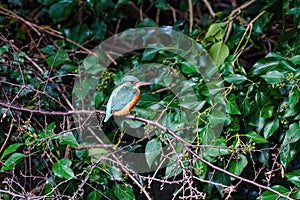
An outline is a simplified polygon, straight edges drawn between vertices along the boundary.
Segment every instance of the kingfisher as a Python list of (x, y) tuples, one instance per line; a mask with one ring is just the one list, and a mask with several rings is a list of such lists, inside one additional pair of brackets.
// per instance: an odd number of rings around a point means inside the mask
[(121, 81), (121, 85), (120, 85), (115, 89), (113, 91), (108, 101), (108, 102), (106, 110), (106, 116), (103, 122), (107, 122), (111, 115), (118, 116), (128, 115), (130, 114), (130, 110), (134, 107), (140, 98), (140, 92), (139, 87), (142, 86), (149, 85), (152, 83), (146, 82), (140, 82), (135, 76), (131, 75), (126, 75), (128, 76), (123, 77)]

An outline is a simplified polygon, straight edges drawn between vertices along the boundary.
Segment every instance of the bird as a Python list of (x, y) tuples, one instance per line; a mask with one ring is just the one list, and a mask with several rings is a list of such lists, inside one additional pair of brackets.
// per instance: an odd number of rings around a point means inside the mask
[(139, 89), (140, 86), (150, 85), (152, 83), (148, 82), (143, 82), (139, 81), (139, 79), (132, 75), (127, 75), (122, 78), (121, 83), (116, 89), (114, 89), (108, 101), (106, 109), (106, 116), (103, 122), (107, 122), (108, 120), (112, 115), (117, 116), (121, 116), (128, 115), (130, 114), (130, 110), (134, 107), (140, 98), (140, 93), (141, 93)]

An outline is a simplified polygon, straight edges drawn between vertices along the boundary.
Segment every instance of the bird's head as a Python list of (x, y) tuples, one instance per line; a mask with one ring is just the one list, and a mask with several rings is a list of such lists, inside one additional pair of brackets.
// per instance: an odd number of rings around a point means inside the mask
[(141, 86), (153, 84), (149, 82), (143, 82), (139, 81), (139, 79), (132, 75), (128, 75), (124, 77), (123, 78), (121, 81), (121, 83), (125, 85), (130, 87), (134, 87), (137, 88)]

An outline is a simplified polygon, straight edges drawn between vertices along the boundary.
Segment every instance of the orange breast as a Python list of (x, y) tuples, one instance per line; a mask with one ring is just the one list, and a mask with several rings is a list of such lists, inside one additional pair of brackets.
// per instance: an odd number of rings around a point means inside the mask
[(125, 107), (118, 111), (113, 112), (112, 115), (117, 116), (129, 115), (130, 114), (130, 110), (136, 105), (140, 97), (140, 90), (137, 88), (136, 87), (137, 95), (136, 94), (133, 98)]

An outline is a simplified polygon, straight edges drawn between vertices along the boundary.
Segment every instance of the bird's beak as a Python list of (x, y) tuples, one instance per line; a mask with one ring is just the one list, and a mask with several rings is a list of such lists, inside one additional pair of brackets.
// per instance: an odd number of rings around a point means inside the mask
[(138, 82), (134, 85), (137, 87), (148, 85), (149, 85), (153, 84), (149, 82)]

